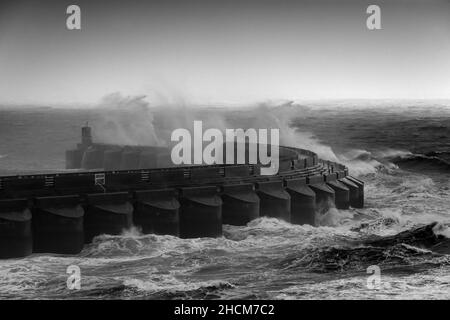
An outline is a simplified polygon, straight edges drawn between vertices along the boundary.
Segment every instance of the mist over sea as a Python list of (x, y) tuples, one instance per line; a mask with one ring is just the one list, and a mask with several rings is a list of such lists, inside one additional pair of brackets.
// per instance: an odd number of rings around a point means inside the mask
[[(450, 299), (450, 105), (429, 103), (369, 103), (263, 104), (242, 109), (213, 108), (203, 107), (199, 109), (168, 107), (152, 108), (140, 97), (123, 99), (110, 99), (97, 108), (63, 109), (44, 107), (0, 107), (0, 175), (64, 171), (64, 151), (74, 147), (80, 141), (80, 128), (87, 120), (93, 128), (95, 141), (124, 144), (151, 144), (166, 145), (172, 129), (189, 126), (193, 120), (203, 120), (206, 125), (220, 129), (245, 127), (281, 129), (281, 143), (315, 151), (321, 158), (340, 162), (348, 166), (351, 174), (365, 182), (365, 208), (341, 211), (333, 208), (317, 219), (321, 226), (299, 226), (268, 218), (260, 218), (242, 227), (224, 225), (224, 236), (220, 238), (182, 239), (170, 236), (144, 235), (137, 229), (126, 230), (121, 236), (100, 235), (78, 255), (33, 254), (25, 259), (0, 260), (0, 299), (32, 298), (37, 299), (105, 299), (112, 298), (135, 299), (263, 299), (425, 299)], [(66, 286), (68, 265), (78, 265), (81, 269), (81, 290), (71, 292)], [(367, 286), (367, 266), (378, 265), (381, 270), (381, 288), (371, 291)]]

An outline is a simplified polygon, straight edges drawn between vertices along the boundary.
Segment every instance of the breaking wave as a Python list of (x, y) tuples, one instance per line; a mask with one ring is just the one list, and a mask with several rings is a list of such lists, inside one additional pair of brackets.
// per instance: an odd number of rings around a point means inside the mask
[(450, 172), (450, 162), (441, 158), (437, 154), (433, 152), (428, 155), (420, 154), (413, 154), (406, 156), (398, 157), (393, 160), (399, 167), (410, 170), (418, 170), (416, 171), (425, 170), (430, 170), (439, 172), (443, 171)]

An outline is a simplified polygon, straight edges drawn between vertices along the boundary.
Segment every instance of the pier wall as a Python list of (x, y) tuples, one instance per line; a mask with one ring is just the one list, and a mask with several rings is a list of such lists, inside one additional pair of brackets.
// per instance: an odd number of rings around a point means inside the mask
[[(315, 225), (315, 216), (331, 206), (341, 208), (362, 207), (364, 203), (364, 183), (348, 175), (348, 171), (343, 165), (319, 160), (315, 154), (306, 150), (290, 148), (285, 154), (283, 170), (274, 176), (260, 176), (258, 165), (222, 165), (124, 170), (92, 171), (0, 177), (0, 258), (23, 257), (35, 252), (75, 254), (82, 250), (84, 243), (88, 243), (101, 234), (118, 234), (135, 224), (144, 233), (164, 234), (189, 238), (222, 236), (222, 224), (243, 225), (261, 216), (275, 217), (294, 224), (306, 224)], [(101, 158), (108, 158), (111, 163), (119, 163), (118, 152), (104, 153)], [(146, 153), (146, 160), (154, 164), (157, 158)], [(89, 159), (80, 160), (90, 164), (99, 161)], [(119, 155), (121, 166), (123, 161), (123, 152)], [(140, 160), (144, 151), (139, 154)]]

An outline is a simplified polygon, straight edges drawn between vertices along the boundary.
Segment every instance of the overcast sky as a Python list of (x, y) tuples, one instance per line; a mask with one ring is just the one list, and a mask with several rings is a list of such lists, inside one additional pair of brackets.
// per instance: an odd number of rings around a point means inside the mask
[[(335, 1), (261, 0), (219, 1), (212, 0), (116, 1), (72, 0), (38, 1), (2, 0), (0, 6), (0, 103), (66, 104), (76, 102), (95, 102), (108, 93), (119, 91), (125, 94), (147, 94), (153, 99), (163, 96), (171, 96), (194, 103), (234, 103), (275, 99), (337, 99), (356, 98), (379, 99), (421, 99), (450, 98), (450, 0)], [(70, 31), (66, 29), (66, 9), (69, 4), (78, 4), (82, 11), (82, 31)], [(366, 9), (370, 3), (381, 6), (382, 30), (370, 31), (366, 28)]]

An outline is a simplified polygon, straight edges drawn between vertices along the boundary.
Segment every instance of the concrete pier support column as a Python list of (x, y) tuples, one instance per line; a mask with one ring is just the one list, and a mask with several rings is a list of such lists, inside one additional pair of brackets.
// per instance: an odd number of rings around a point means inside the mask
[(300, 225), (307, 224), (314, 226), (315, 225), (316, 203), (316, 195), (314, 191), (308, 186), (306, 182), (306, 178), (300, 178), (296, 179), (286, 180), (286, 191), (290, 194), (291, 200), (291, 223)]
[(80, 204), (79, 196), (75, 195), (73, 196), (40, 197), (35, 199), (35, 205), (32, 210), (33, 214), (33, 218), (32, 222), (34, 243), (33, 248), (33, 252), (46, 253), (69, 254), (77, 254), (83, 249), (84, 243), (84, 228), (83, 223), (84, 211)]
[(359, 186), (357, 184), (350, 180), (346, 177), (345, 176), (344, 172), (340, 171), (338, 173), (337, 171), (338, 180), (342, 183), (349, 189), (350, 193), (350, 206), (354, 208), (358, 208), (360, 204), (359, 190)]
[(212, 237), (218, 237), (222, 235), (222, 200), (218, 194), (218, 188), (214, 186), (209, 187), (200, 187), (182, 188), (180, 200), (181, 205), (180, 218), (180, 237), (185, 238)]
[(31, 254), (33, 245), (32, 232), (32, 215), (28, 207), (28, 201), (25, 199), (15, 199), (13, 200), (0, 200), (0, 259), (25, 257)]
[(85, 228), (85, 243), (90, 243), (95, 236), (102, 234), (107, 234), (116, 235), (121, 234), (123, 230), (132, 227), (132, 218), (133, 208), (128, 199), (129, 196), (127, 192), (118, 192), (116, 193), (107, 193), (91, 194), (87, 195), (87, 203), (84, 226)]
[(254, 185), (250, 183), (245, 184), (225, 185), (223, 188), (222, 198), (223, 202), (222, 212), (223, 218), (223, 224), (236, 225), (240, 226), (245, 225), (249, 222), (259, 217), (260, 211), (260, 200), (257, 194), (256, 194)]
[(358, 197), (358, 202), (357, 200), (354, 206), (356, 208), (363, 208), (364, 206), (364, 182), (351, 176), (347, 176), (346, 178), (357, 185), (358, 187), (359, 192)]
[(324, 180), (324, 176), (320, 175), (313, 176), (307, 177), (308, 186), (315, 192), (316, 196), (316, 210), (319, 214), (324, 213), (331, 207), (334, 206), (335, 200), (335, 193), (333, 189), (326, 184)]
[(337, 179), (337, 174), (335, 173), (330, 173), (332, 174), (325, 175), (325, 180), (328, 186), (330, 186), (335, 192), (335, 202), (336, 208), (346, 210), (344, 209), (349, 209), (350, 205), (350, 191), (348, 187), (339, 181)]
[(133, 213), (134, 222), (137, 226), (141, 227), (144, 234), (154, 233), (155, 234), (179, 236), (179, 226), (180, 222), (179, 215), (180, 204), (176, 197), (176, 193), (174, 189), (164, 189), (160, 190), (150, 190), (136, 191), (135, 194), (134, 215)]
[(290, 223), (291, 219), (291, 198), (288, 192), (287, 193), (283, 186), (283, 181), (276, 181), (258, 182), (256, 185), (257, 189), (257, 193), (260, 199), (260, 216), (264, 216), (276, 218), (284, 220)]

